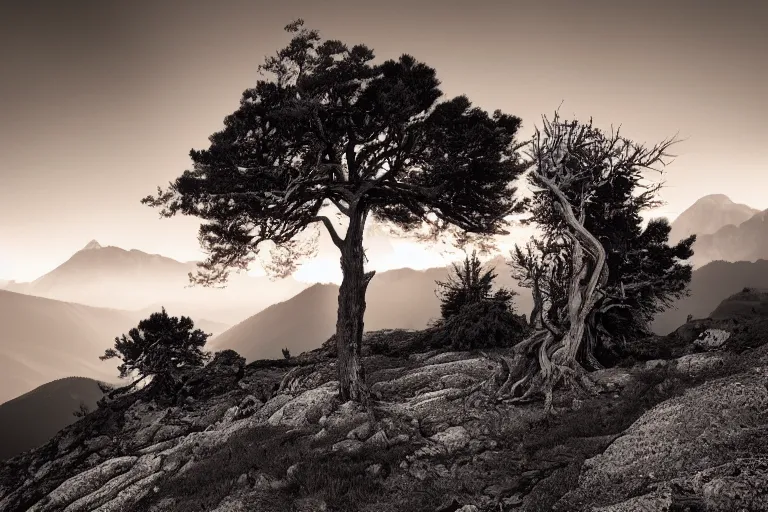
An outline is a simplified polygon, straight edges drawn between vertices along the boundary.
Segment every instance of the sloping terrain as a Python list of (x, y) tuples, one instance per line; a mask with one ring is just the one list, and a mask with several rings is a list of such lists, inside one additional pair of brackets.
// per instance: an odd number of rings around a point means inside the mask
[(702, 197), (682, 213), (671, 223), (670, 242), (675, 243), (693, 234), (698, 237), (711, 234), (726, 226), (732, 225), (737, 226), (760, 211), (743, 204), (734, 203), (731, 199), (722, 194), (713, 194)]
[(10, 401), (0, 404), (0, 461), (41, 445), (45, 443), (63, 428), (75, 422), (77, 418), (73, 413), (79, 410), (82, 405), (90, 411), (97, 409), (97, 402), (103, 395), (96, 380), (78, 377), (60, 379), (43, 385)]
[(419, 332), (382, 332), (378, 340), (390, 339), (395, 349), (390, 356), (372, 354), (371, 335), (366, 337), (364, 362), (374, 399), (374, 417), (350, 402), (338, 403), (334, 357), (323, 348), (286, 361), (262, 361), (249, 365), (233, 351), (222, 352), (208, 366), (189, 378), (177, 394), (159, 402), (140, 392), (117, 399), (68, 428), (40, 448), (0, 465), (0, 510), (247, 511), (343, 511), (390, 512), (407, 510), (481, 512), (518, 510), (595, 511), (764, 511), (768, 505), (768, 445), (763, 434), (768, 428), (768, 356), (764, 316), (726, 318), (692, 322), (668, 337), (650, 339), (634, 363), (589, 374), (599, 391), (594, 396), (563, 390), (556, 395), (556, 415), (547, 416), (539, 403), (516, 405), (488, 400), (487, 388), (493, 390), (496, 363), (475, 352), (417, 351)]
[(84, 376), (110, 382), (116, 381), (117, 372), (115, 362), (102, 362), (98, 358), (113, 343), (115, 338), (136, 325), (136, 319), (122, 311), (92, 307), (36, 297), (0, 290), (0, 404), (50, 381), (71, 376)]
[(188, 274), (199, 270), (194, 262), (183, 263), (164, 256), (110, 246), (104, 247), (93, 241), (55, 269), (30, 283), (11, 283), (5, 286), (7, 290), (25, 294), (98, 307), (145, 312), (149, 309), (155, 311), (164, 306), (176, 315), (183, 315), (229, 325), (237, 323), (270, 305), (293, 296), (308, 286), (291, 278), (272, 280), (266, 277), (251, 277), (245, 274), (233, 274), (226, 289), (189, 286)]
[[(210, 343), (211, 348), (216, 350), (233, 349), (249, 361), (260, 359), (281, 357), (281, 348), (288, 348), (293, 355), (317, 348), (335, 332), (338, 303), (338, 285), (317, 284), (286, 301), (269, 307), (225, 332)], [(377, 273), (371, 281), (366, 296), (365, 331), (375, 331), (383, 329), (421, 329), (440, 316), (439, 303), (435, 281), (445, 281), (450, 271), (446, 268), (437, 268), (420, 271), (406, 268)], [(501, 257), (488, 263), (489, 267), (495, 266), (499, 275), (496, 286), (505, 286), (520, 292), (515, 298), (515, 304), (520, 313), (529, 314), (532, 307), (530, 291), (521, 288), (509, 276), (509, 271)]]
[(734, 262), (739, 261), (756, 261), (760, 259), (768, 259), (768, 210), (757, 213), (753, 216), (738, 225), (728, 225), (711, 234), (699, 235), (693, 247), (694, 254), (690, 261), (697, 267), (713, 261), (721, 260)]
[(755, 262), (734, 262), (716, 261), (708, 264), (694, 271), (689, 287), (690, 295), (675, 302), (672, 308), (656, 316), (651, 326), (654, 332), (660, 334), (667, 334), (685, 322), (689, 314), (696, 318), (706, 318), (724, 300), (746, 287), (768, 288), (768, 260), (759, 260)]

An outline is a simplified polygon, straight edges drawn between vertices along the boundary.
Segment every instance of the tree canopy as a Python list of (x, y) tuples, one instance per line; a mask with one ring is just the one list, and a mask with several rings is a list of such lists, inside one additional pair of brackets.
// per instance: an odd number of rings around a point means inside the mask
[[(363, 44), (349, 46), (337, 40), (322, 40), (317, 30), (307, 30), (300, 19), (285, 28), (294, 38), (259, 68), (267, 77), (243, 93), (238, 110), (225, 118), (223, 130), (211, 135), (209, 149), (191, 151), (192, 166), (163, 191), (144, 199), (143, 203), (162, 208), (161, 215), (189, 214), (203, 219), (199, 239), (209, 256), (192, 282), (208, 285), (225, 283), (231, 270), (247, 269), (265, 242), (273, 244), (268, 271), (282, 277), (294, 271), (300, 258), (312, 252), (299, 235), (311, 226), (323, 224), (341, 253), (342, 277), (337, 321), (341, 397), (359, 398), (363, 371), (359, 363), (366, 288), (374, 273), (364, 272), (363, 229), (368, 218), (418, 238), (434, 239), (441, 234), (453, 235), (458, 242), (487, 240), (506, 231), (508, 217), (524, 208), (513, 184), (525, 169), (515, 137), (521, 125), (520, 118), (497, 111), (490, 115), (463, 96), (445, 100), (434, 69), (407, 54), (375, 64), (373, 51)], [(346, 219), (346, 233), (341, 234), (328, 212), (329, 207)]]
[(137, 374), (140, 381), (151, 376), (156, 386), (161, 387), (174, 383), (180, 371), (203, 366), (210, 356), (202, 350), (209, 336), (200, 329), (195, 329), (193, 321), (188, 317), (170, 317), (163, 307), (161, 312), (152, 313), (148, 318), (139, 322), (138, 326), (130, 330), (127, 336), (116, 337), (114, 348), (107, 349), (100, 360), (118, 359), (122, 362), (118, 367), (121, 379)]
[(592, 122), (562, 121), (557, 114), (552, 121), (544, 118), (543, 131), (538, 130), (531, 144), (530, 156), (533, 164), (528, 178), (534, 193), (530, 208), (530, 220), (541, 228), (543, 235), (523, 248), (517, 247), (513, 254), (514, 273), (523, 285), (531, 287), (535, 304), (531, 321), (537, 331), (517, 347), (515, 360), (506, 361), (510, 376), (502, 389), (513, 394), (523, 389), (521, 400), (543, 391), (551, 405), (552, 388), (564, 378), (590, 386), (584, 376), (584, 367), (602, 368), (596, 354), (602, 349), (615, 349), (616, 345), (647, 333), (647, 326), (654, 314), (668, 306), (672, 300), (685, 294), (691, 277), (691, 267), (683, 262), (692, 255), (693, 236), (673, 246), (668, 245), (669, 224), (664, 220), (651, 220), (644, 229), (640, 213), (659, 204), (657, 193), (662, 184), (647, 185), (645, 173), (660, 170), (667, 162), (669, 147), (676, 141), (668, 139), (648, 149), (620, 135), (618, 131), (607, 134), (593, 126)]
[(337, 40), (322, 40), (317, 31), (304, 29), (301, 19), (285, 28), (295, 35), (288, 46), (266, 61), (259, 69), (272, 77), (243, 92), (239, 108), (224, 120), (224, 129), (210, 136), (210, 148), (190, 151), (193, 168), (183, 173), (167, 190), (143, 199), (144, 204), (162, 207), (165, 217), (179, 213), (201, 217), (200, 242), (210, 255), (196, 279), (203, 284), (225, 281), (230, 269), (246, 269), (264, 241), (276, 244), (281, 274), (286, 275), (295, 269), (296, 236), (314, 223), (323, 222), (337, 246), (344, 240), (321, 208), (333, 205), (347, 217), (369, 213), (375, 219), (410, 231), (426, 227), (442, 231), (454, 226), (467, 233), (496, 234), (505, 232), (505, 218), (523, 209), (512, 182), (525, 170), (514, 140), (522, 120), (498, 111), (490, 115), (463, 96), (443, 100), (435, 70), (407, 54), (375, 65), (373, 51), (362, 44), (350, 47)]

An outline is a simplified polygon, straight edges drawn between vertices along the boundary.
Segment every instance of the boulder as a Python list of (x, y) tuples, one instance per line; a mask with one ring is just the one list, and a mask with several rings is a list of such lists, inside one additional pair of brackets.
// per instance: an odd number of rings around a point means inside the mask
[(631, 382), (633, 378), (632, 373), (626, 369), (615, 367), (595, 371), (590, 373), (589, 376), (594, 383), (601, 389), (604, 391), (609, 392), (615, 391), (623, 388)]
[(453, 427), (450, 427), (443, 431), (436, 434), (429, 438), (433, 441), (442, 445), (448, 454), (453, 453), (462, 449), (468, 445), (470, 441), (470, 437), (466, 429), (462, 426), (457, 426)]
[(318, 422), (321, 417), (330, 413), (337, 406), (338, 396), (338, 381), (332, 381), (317, 388), (306, 391), (288, 402), (270, 416), (267, 422), (273, 426), (281, 425), (295, 427), (304, 426)]
[(358, 440), (350, 439), (346, 439), (336, 443), (332, 447), (332, 451), (336, 452), (340, 452), (350, 454), (356, 453), (363, 449), (364, 443)]
[[(724, 500), (729, 491), (719, 484), (702, 484), (711, 475), (721, 475), (708, 481), (728, 482), (741, 501), (762, 500), (762, 489), (751, 488), (750, 477), (716, 469), (743, 457), (768, 457), (768, 445), (762, 435), (768, 428), (768, 368), (755, 368), (748, 372), (707, 382), (656, 406), (644, 414), (602, 453), (584, 462), (577, 489), (566, 494), (554, 510), (581, 510), (593, 506), (617, 505), (625, 501), (627, 496), (644, 496), (648, 503), (664, 502), (663, 486), (675, 482), (687, 482), (691, 493), (707, 501), (719, 488)], [(754, 478), (760, 480), (763, 466), (755, 464)], [(642, 509), (622, 508), (608, 509), (613, 511)]]
[(708, 353), (696, 353), (683, 356), (676, 360), (676, 367), (677, 371), (693, 376), (709, 370), (714, 369), (723, 365), (725, 361), (724, 357), (719, 354)]
[(720, 329), (707, 329), (694, 341), (694, 345), (699, 348), (707, 351), (721, 348), (729, 338), (731, 334), (730, 332)]

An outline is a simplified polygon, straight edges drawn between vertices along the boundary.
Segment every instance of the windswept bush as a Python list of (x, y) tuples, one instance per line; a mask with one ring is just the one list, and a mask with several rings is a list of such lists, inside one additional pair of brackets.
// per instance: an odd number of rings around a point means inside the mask
[(491, 298), (464, 305), (458, 312), (447, 319), (440, 320), (433, 327), (432, 346), (448, 346), (457, 350), (467, 350), (480, 348), (509, 347), (520, 341), (528, 334), (529, 328), (523, 316), (515, 314), (510, 305), (510, 297), (505, 290), (500, 290)]
[(210, 356), (202, 350), (210, 334), (194, 328), (194, 322), (188, 317), (170, 317), (164, 307), (160, 312), (151, 314), (149, 318), (140, 321), (137, 327), (130, 330), (128, 334), (115, 338), (114, 348), (107, 349), (101, 360), (117, 359), (122, 362), (118, 367), (121, 379), (137, 375), (138, 379), (122, 390), (127, 391), (148, 377), (152, 379), (152, 388), (158, 392), (172, 390), (178, 383), (182, 373), (190, 369), (202, 367)]

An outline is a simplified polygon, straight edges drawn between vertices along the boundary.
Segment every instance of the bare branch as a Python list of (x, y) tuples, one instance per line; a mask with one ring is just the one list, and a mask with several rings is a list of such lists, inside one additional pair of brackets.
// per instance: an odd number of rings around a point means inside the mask
[(313, 218), (314, 221), (318, 221), (322, 222), (325, 226), (332, 239), (333, 243), (340, 249), (343, 245), (345, 239), (341, 238), (335, 229), (330, 219), (326, 216), (318, 216)]

